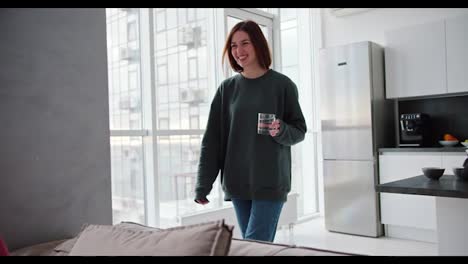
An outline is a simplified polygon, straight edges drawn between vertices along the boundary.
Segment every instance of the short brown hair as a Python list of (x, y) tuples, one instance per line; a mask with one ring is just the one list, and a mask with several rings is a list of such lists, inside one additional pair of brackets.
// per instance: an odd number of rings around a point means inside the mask
[(246, 20), (238, 23), (232, 28), (227, 38), (223, 51), (222, 60), (223, 65), (226, 54), (228, 56), (230, 64), (234, 71), (238, 72), (242, 72), (243, 68), (238, 64), (232, 55), (231, 50), (231, 44), (233, 35), (238, 31), (243, 31), (247, 33), (254, 48), (256, 55), (258, 61), (261, 67), (265, 69), (269, 68), (271, 64), (271, 55), (267, 40), (266, 39), (258, 24), (251, 20)]

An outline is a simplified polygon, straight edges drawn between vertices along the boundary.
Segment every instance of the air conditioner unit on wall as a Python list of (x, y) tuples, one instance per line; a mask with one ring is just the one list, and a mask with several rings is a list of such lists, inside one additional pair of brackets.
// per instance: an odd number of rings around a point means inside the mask
[(119, 50), (119, 59), (121, 60), (125, 60), (133, 62), (138, 60), (139, 58), (139, 54), (138, 50), (127, 47), (121, 47)]
[(179, 28), (179, 35), (178, 42), (179, 40), (179, 45), (185, 45), (189, 48), (196, 48), (200, 46), (201, 46), (201, 37), (202, 31), (200, 26), (194, 26), (196, 27), (194, 27), (190, 26), (186, 27)]
[(345, 16), (352, 15), (368, 11), (377, 8), (330, 8), (330, 13), (333, 15), (337, 17), (341, 17)]
[(188, 103), (193, 105), (202, 103), (205, 101), (206, 97), (205, 90), (203, 89), (182, 89), (180, 92), (180, 101), (184, 103)]

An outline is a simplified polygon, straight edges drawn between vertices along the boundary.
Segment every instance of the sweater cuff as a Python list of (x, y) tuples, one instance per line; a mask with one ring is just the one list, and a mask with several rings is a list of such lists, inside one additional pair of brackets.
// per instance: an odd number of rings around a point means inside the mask
[(194, 200), (197, 201), (195, 200), (207, 199), (207, 197), (208, 193), (204, 190), (202, 189), (198, 189), (197, 191), (196, 189), (195, 196)]

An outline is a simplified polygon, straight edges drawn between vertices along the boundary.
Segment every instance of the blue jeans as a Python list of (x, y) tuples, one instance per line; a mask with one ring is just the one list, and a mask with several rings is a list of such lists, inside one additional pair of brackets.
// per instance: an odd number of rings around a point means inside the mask
[(232, 198), (233, 203), (243, 238), (246, 239), (259, 240), (264, 241), (273, 242), (276, 232), (278, 222), (284, 202), (282, 201), (258, 200), (244, 200)]

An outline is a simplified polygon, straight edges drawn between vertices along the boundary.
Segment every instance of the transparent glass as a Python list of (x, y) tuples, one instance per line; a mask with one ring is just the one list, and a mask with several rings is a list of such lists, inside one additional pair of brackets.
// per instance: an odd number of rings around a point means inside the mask
[(140, 69), (139, 28), (139, 14), (137, 9), (129, 8), (114, 8), (106, 10), (108, 36), (107, 40), (108, 56), (108, 77), (109, 101), (110, 129), (117, 130), (142, 129), (141, 85), (139, 79), (141, 75)]
[[(211, 65), (211, 61), (214, 55), (212, 50), (207, 50), (207, 36), (213, 33), (212, 28), (208, 23), (208, 10), (202, 9), (195, 11), (195, 9), (178, 9), (162, 8), (153, 11), (158, 18), (154, 20), (156, 32), (155, 50), (154, 59), (158, 69), (156, 73), (157, 87), (156, 85), (158, 109), (167, 109), (167, 105), (161, 103), (170, 102), (168, 116), (158, 116), (158, 118), (169, 119), (169, 129), (188, 129), (190, 120), (194, 120), (191, 113), (195, 108), (199, 114), (205, 114), (198, 117), (199, 123), (198, 127), (204, 128), (201, 122), (208, 117), (205, 111), (200, 111), (201, 108), (208, 109), (214, 87), (214, 70)], [(167, 40), (158, 40), (158, 36), (167, 33)], [(157, 24), (167, 24), (167, 28), (162, 26)], [(163, 88), (162, 84), (170, 84)]]
[(202, 136), (198, 135), (187, 135), (181, 136), (175, 135), (173, 136), (159, 136), (157, 141), (158, 147), (158, 172), (160, 180), (160, 189), (159, 193), (160, 203), (160, 227), (167, 227), (177, 225), (179, 216), (196, 212), (215, 208), (219, 206), (219, 199), (223, 199), (219, 195), (219, 181), (214, 182), (213, 189), (208, 197), (210, 203), (204, 206), (194, 203), (194, 193), (196, 181), (198, 164), (200, 153), (200, 147)]
[[(110, 130), (142, 130), (142, 116), (140, 71), (139, 26), (139, 13), (137, 8), (113, 8), (106, 9), (107, 29), (109, 107)], [(112, 205), (113, 215), (113, 223), (118, 223), (122, 221), (145, 222), (144, 177), (143, 148), (142, 137), (121, 136), (117, 137), (110, 137), (111, 157)]]
[[(177, 225), (180, 216), (187, 214), (218, 207), (219, 182), (215, 182), (211, 195), (212, 202), (206, 206), (198, 205), (193, 201), (202, 135), (194, 130), (205, 129), (212, 97), (217, 86), (214, 82), (215, 76), (215, 70), (212, 65), (215, 50), (208, 48), (208, 36), (213, 35), (212, 26), (209, 22), (210, 9), (196, 8), (161, 8), (152, 10), (156, 16), (154, 28), (155, 44), (154, 63), (157, 67), (156, 76), (157, 130), (164, 130), (165, 136), (157, 136), (158, 152), (158, 161), (157, 172), (160, 188), (158, 193), (160, 201), (160, 227), (167, 227)], [(162, 35), (164, 39), (157, 39)]]
[(142, 137), (111, 137), (111, 168), (112, 198), (113, 224), (123, 221), (131, 221), (140, 223), (144, 223), (145, 219), (144, 198), (144, 185)]

